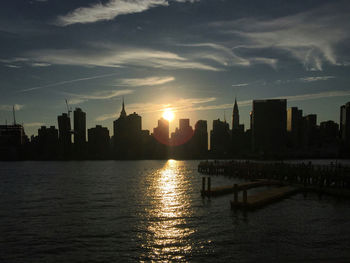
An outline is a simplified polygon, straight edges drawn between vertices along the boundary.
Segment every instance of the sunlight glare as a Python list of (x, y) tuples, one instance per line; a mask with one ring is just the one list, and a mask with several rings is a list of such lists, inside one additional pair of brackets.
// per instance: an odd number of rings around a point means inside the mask
[(163, 114), (162, 117), (168, 121), (171, 122), (174, 118), (174, 113), (172, 109), (168, 108), (166, 109), (165, 109)]

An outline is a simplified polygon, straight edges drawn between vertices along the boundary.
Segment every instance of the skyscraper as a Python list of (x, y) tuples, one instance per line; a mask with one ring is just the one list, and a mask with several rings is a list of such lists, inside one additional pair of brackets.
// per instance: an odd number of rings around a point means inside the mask
[(350, 146), (350, 102), (349, 102), (344, 105), (341, 106), (340, 111), (340, 138), (343, 144), (347, 146)]
[(298, 148), (302, 146), (303, 128), (303, 121), (302, 110), (300, 110), (296, 107), (292, 107), (288, 109), (287, 114), (287, 129), (288, 135), (290, 139), (290, 146), (293, 148)]
[(86, 142), (86, 113), (81, 110), (81, 108), (76, 108), (74, 112), (74, 144), (79, 148), (83, 148)]
[(101, 125), (96, 125), (96, 127), (88, 129), (88, 142), (89, 154), (91, 158), (96, 159), (105, 159), (109, 157), (110, 140), (109, 131), (106, 127), (102, 127)]
[(115, 120), (113, 124), (114, 132), (113, 140), (114, 156), (119, 159), (132, 158), (139, 158), (141, 154), (142, 150), (140, 144), (142, 135), (141, 131), (142, 125), (142, 120), (140, 116), (134, 112), (133, 114), (127, 115), (125, 109), (124, 99), (123, 98), (122, 108), (119, 119)]
[(232, 122), (232, 130), (238, 130), (240, 125), (239, 122), (239, 111), (236, 98), (235, 97), (234, 108), (233, 106)]
[(194, 148), (193, 146), (194, 153), (196, 157), (206, 157), (206, 156), (208, 152), (208, 136), (207, 125), (207, 121), (203, 120), (198, 120), (196, 124), (195, 123), (195, 128), (193, 138), (193, 142)]
[(163, 144), (168, 145), (169, 143), (169, 123), (166, 119), (162, 118), (158, 120), (158, 125), (155, 129), (154, 127), (153, 135), (157, 141)]
[(286, 107), (287, 101), (284, 99), (272, 99), (268, 100), (253, 100), (252, 121), (252, 146), (254, 152), (263, 154), (268, 153), (274, 153), (278, 154), (282, 152), (285, 148), (286, 144), (286, 114), (287, 116)]
[(59, 143), (61, 148), (61, 153), (63, 158), (69, 158), (71, 153), (71, 143), (72, 145), (71, 136), (71, 126), (70, 119), (66, 112), (61, 115), (62, 116), (58, 116), (59, 139)]
[(229, 125), (226, 121), (222, 121), (219, 119), (213, 121), (213, 128), (211, 132), (210, 133), (210, 149), (212, 153), (213, 154), (217, 156), (220, 155), (226, 155), (229, 153), (230, 145), (230, 134)]

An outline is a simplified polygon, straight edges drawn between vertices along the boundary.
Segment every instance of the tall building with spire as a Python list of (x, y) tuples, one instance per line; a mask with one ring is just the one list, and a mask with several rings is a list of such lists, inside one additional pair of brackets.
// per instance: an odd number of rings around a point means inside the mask
[(236, 97), (235, 99), (232, 116), (232, 121), (231, 140), (231, 152), (233, 155), (237, 155), (242, 152), (242, 151), (245, 147), (244, 140), (245, 139), (244, 134), (244, 125), (240, 124), (239, 115), (239, 111)]
[(127, 117), (126, 111), (125, 110), (124, 97), (123, 98), (122, 105), (122, 109), (120, 115), (120, 117), (124, 117), (123, 118)]
[(141, 128), (142, 128), (141, 123), (142, 121), (140, 116), (134, 112), (134, 113), (127, 115), (125, 108), (124, 98), (123, 97), (122, 105), (122, 109), (120, 113), (120, 117), (113, 122), (114, 133), (113, 138), (113, 146), (114, 150), (115, 158), (121, 159), (130, 158), (137, 158), (140, 152)]
[(238, 130), (240, 125), (239, 122), (239, 111), (236, 98), (235, 97), (234, 108), (233, 106), (232, 122), (232, 130)]

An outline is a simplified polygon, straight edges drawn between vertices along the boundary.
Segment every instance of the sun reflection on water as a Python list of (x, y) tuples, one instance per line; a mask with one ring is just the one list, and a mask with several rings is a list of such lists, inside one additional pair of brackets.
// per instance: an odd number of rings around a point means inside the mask
[(181, 260), (186, 254), (191, 252), (192, 247), (188, 237), (196, 231), (188, 226), (186, 219), (191, 216), (191, 212), (189, 200), (187, 193), (188, 191), (184, 173), (181, 167), (181, 161), (168, 160), (164, 167), (155, 173), (153, 184), (151, 191), (155, 191), (153, 196), (155, 197), (152, 204), (152, 208), (148, 211), (149, 215), (149, 223), (148, 230), (150, 234), (146, 247), (150, 250), (149, 258), (153, 260)]

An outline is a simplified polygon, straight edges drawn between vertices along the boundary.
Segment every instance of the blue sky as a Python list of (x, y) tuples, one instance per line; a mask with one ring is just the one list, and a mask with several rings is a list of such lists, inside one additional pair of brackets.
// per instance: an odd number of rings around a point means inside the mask
[(306, 114), (317, 113), (319, 122), (330, 119), (339, 122), (339, 107), (350, 100), (350, 1), (338, 1), (306, 0), (300, 1), (254, 0), (122, 0), (6, 0), (0, 2), (0, 123), (12, 120), (11, 105), (16, 104), (17, 120), (24, 123), (27, 135), (35, 134), (40, 125), (57, 125), (57, 116), (66, 110), (64, 98), (68, 99), (72, 107), (81, 107), (87, 114), (87, 128), (100, 124), (108, 127), (112, 133), (112, 122), (119, 116), (122, 95), (125, 97), (127, 113), (137, 112), (143, 117), (143, 129), (153, 130), (164, 109), (170, 107), (174, 109), (176, 118), (171, 127), (177, 126), (178, 118), (190, 118), (192, 126), (199, 119), (207, 119), (211, 128), (212, 120), (218, 118), (230, 120), (235, 94), (238, 98), (241, 121), (249, 128), (249, 113), (253, 99), (274, 98), (288, 98), (288, 107), (299, 106)]

